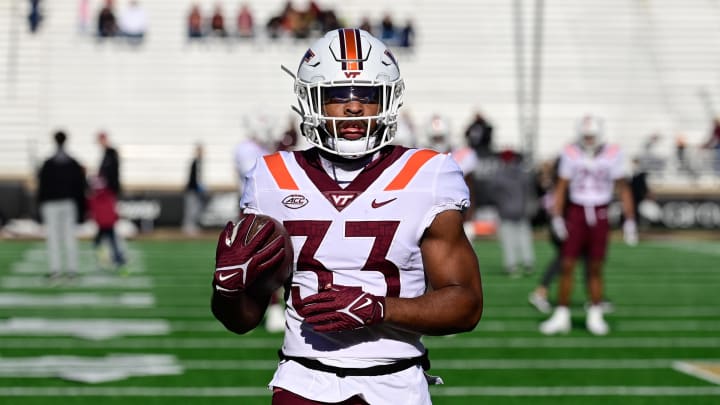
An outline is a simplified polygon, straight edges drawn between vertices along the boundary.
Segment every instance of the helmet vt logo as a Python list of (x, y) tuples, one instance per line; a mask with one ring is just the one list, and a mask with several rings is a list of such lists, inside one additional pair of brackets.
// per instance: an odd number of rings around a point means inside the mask
[(346, 78), (353, 79), (357, 77), (362, 72), (356, 72), (358, 71), (353, 72), (345, 71), (344, 73), (346, 77)]

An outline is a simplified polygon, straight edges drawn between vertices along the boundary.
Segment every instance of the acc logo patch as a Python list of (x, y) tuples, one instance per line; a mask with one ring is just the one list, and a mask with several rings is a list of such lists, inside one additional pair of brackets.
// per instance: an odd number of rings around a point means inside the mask
[(308, 200), (305, 196), (297, 194), (289, 195), (282, 200), (282, 204), (288, 208), (293, 209), (298, 209), (308, 204)]

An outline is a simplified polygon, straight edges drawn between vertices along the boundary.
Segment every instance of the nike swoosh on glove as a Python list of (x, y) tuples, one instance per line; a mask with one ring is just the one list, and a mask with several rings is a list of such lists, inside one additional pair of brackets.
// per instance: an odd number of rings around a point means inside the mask
[(248, 234), (256, 218), (255, 214), (247, 214), (236, 224), (228, 222), (219, 237), (216, 251), (215, 270), (213, 282), (214, 289), (220, 294), (231, 297), (246, 290), (262, 273), (274, 268), (282, 263), (285, 253), (283, 236), (277, 235), (274, 239), (270, 240), (275, 230), (275, 224), (271, 221), (263, 222), (259, 227), (255, 235), (250, 238)]
[(385, 311), (385, 297), (377, 296), (363, 291), (362, 288), (339, 285), (332, 285), (330, 288), (309, 296), (301, 301), (300, 315), (304, 317), (306, 322), (312, 325), (313, 329), (318, 332), (336, 332), (350, 330), (383, 322)]

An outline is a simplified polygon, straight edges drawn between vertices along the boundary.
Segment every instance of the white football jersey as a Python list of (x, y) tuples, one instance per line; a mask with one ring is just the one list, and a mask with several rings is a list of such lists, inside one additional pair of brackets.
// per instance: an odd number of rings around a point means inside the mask
[(349, 286), (358, 286), (375, 295), (408, 298), (420, 296), (426, 291), (425, 276), (419, 244), (424, 232), (438, 213), (447, 210), (462, 210), (468, 206), (469, 194), (460, 169), (450, 156), (429, 150), (389, 146), (381, 151), (382, 156), (374, 160), (346, 188), (340, 188), (321, 166), (317, 148), (299, 152), (278, 152), (260, 159), (248, 178), (248, 183), (241, 201), (243, 211), (270, 215), (283, 223), (292, 238), (295, 260), (291, 289), (286, 294), (286, 331), (282, 350), (288, 355), (321, 359), (326, 364), (345, 367), (367, 367), (398, 359), (420, 356), (424, 351), (420, 334), (382, 324), (340, 333), (315, 333), (298, 313), (297, 307), (301, 299), (318, 292), (320, 286), (330, 283)]
[(239, 183), (239, 192), (242, 193), (244, 185), (246, 181), (246, 177), (249, 173), (255, 164), (257, 159), (264, 155), (265, 155), (271, 152), (265, 148), (253, 139), (246, 139), (237, 144), (234, 149), (234, 161)]
[(596, 206), (609, 204), (613, 196), (615, 181), (625, 176), (624, 157), (618, 145), (603, 145), (595, 155), (591, 156), (582, 151), (578, 144), (571, 144), (564, 149), (561, 155), (559, 166), (559, 177), (569, 180), (569, 198), (572, 203), (584, 206)]
[(451, 155), (458, 165), (462, 171), (465, 176), (473, 172), (477, 166), (478, 160), (477, 154), (473, 148), (467, 147), (462, 147), (462, 148), (452, 151)]

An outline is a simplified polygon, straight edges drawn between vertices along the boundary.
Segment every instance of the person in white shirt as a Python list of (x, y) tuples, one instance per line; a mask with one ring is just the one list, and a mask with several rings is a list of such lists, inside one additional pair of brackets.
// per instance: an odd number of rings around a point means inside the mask
[(148, 19), (145, 11), (136, 0), (131, 0), (128, 7), (119, 14), (118, 25), (120, 31), (123, 35), (136, 42), (140, 42), (146, 34), (148, 27)]
[(601, 141), (603, 130), (603, 121), (593, 116), (584, 116), (577, 124), (578, 141), (567, 146), (561, 154), (558, 172), (559, 177), (556, 189), (551, 225), (558, 238), (564, 241), (561, 251), (561, 276), (558, 295), (558, 305), (549, 319), (540, 325), (540, 331), (545, 334), (568, 333), (571, 326), (569, 306), (575, 265), (578, 257), (584, 252), (588, 258), (589, 292), (591, 304), (587, 310), (586, 327), (593, 335), (606, 335), (610, 329), (604, 318), (601, 303), (603, 295), (602, 269), (607, 249), (609, 233), (608, 206), (616, 189), (621, 199), (625, 221), (623, 227), (625, 241), (631, 245), (636, 244), (638, 239), (631, 192), (625, 179), (624, 155), (617, 145), (606, 144)]

